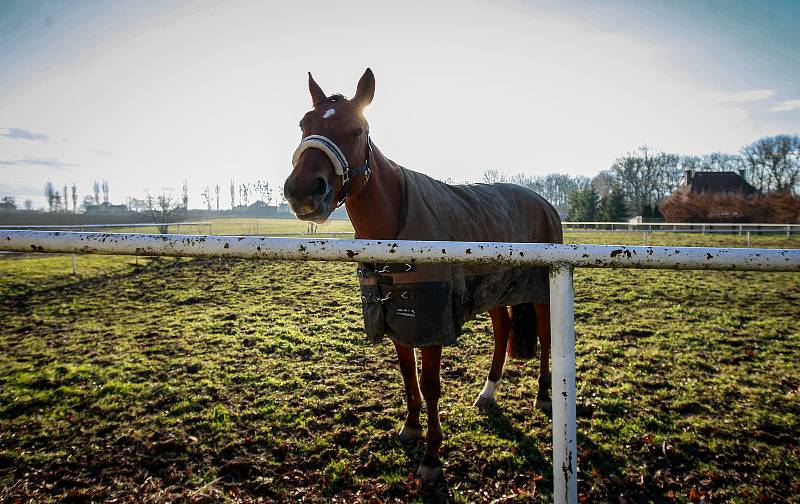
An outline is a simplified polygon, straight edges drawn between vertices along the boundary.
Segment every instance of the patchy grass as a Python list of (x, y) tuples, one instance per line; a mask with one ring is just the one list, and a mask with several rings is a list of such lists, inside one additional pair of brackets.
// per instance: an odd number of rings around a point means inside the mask
[[(218, 235), (264, 234), (273, 235), (284, 233), (307, 233), (309, 224), (293, 219), (257, 218), (221, 218), (212, 220), (212, 233)], [(332, 220), (316, 227), (316, 233), (337, 232), (352, 232), (353, 228), (349, 220)]]
[[(192, 220), (199, 222), (211, 222), (211, 234), (218, 235), (271, 235), (308, 233), (308, 224), (294, 219), (247, 217), (231, 217), (229, 218), (203, 219)], [(353, 228), (349, 220), (332, 220), (316, 227), (316, 233), (321, 234), (335, 232), (352, 232)], [(169, 232), (176, 234), (206, 234), (210, 232), (208, 226), (182, 225), (169, 226)], [(145, 227), (114, 228), (106, 231), (125, 233), (159, 233), (157, 226), (143, 226)]]
[[(467, 325), (459, 347), (445, 350), (442, 375), (445, 483), (420, 490), (411, 477), (425, 446), (402, 444), (396, 437), (405, 412), (402, 384), (390, 343), (370, 346), (362, 335), (358, 289), (353, 264), (80, 257), (78, 277), (70, 275), (69, 256), (27, 256), (0, 261), (0, 501), (112, 500), (215, 501), (367, 500), (371, 497), (397, 501), (451, 500), (471, 502), (505, 498), (547, 503), (552, 498), (551, 421), (533, 409), (537, 367), (531, 362), (509, 362), (496, 409), (482, 414), (471, 406), (488, 370), (492, 346), (490, 324), (485, 316)], [(579, 492), (589, 501), (629, 501), (796, 502), (800, 487), (800, 374), (800, 274), (643, 271), (586, 269), (575, 272), (578, 374)], [(733, 245), (737, 237), (652, 235), (683, 244)], [(567, 241), (609, 241), (606, 234), (573, 233)], [(770, 246), (797, 246), (797, 238), (764, 237)], [(622, 234), (610, 241), (636, 244), (641, 236)]]

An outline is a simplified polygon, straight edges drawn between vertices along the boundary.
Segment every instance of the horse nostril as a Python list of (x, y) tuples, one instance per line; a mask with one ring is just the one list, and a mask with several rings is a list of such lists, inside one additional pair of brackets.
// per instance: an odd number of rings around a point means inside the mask
[(326, 180), (319, 176), (316, 180), (316, 185), (312, 192), (312, 195), (317, 196), (321, 196), (327, 193), (327, 189), (328, 189)]

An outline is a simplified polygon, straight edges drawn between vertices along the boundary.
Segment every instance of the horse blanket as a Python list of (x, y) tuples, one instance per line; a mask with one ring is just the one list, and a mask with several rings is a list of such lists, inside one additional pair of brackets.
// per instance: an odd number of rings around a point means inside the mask
[[(399, 264), (371, 264), (359, 263), (358, 272), (361, 290), (365, 330), (371, 341), (377, 343), (387, 336), (394, 341), (412, 347), (456, 344), (464, 323), (478, 314), (498, 305), (509, 306), (525, 303), (549, 304), (549, 283), (547, 267), (504, 267), (477, 265)], [(560, 219), (556, 210), (538, 194), (521, 186), (506, 183), (488, 184), (449, 185), (422, 174), (397, 166), (401, 174), (402, 207), (400, 211), (400, 231), (396, 239), (409, 240), (486, 241), (509, 242), (563, 242)]]

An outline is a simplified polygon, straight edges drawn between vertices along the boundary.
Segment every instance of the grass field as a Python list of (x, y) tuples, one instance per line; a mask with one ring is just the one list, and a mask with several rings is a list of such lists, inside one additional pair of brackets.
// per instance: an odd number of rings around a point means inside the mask
[[(77, 276), (70, 275), (69, 256), (22, 256), (0, 259), (0, 501), (141, 501), (162, 502), (383, 500), (480, 502), (499, 499), (541, 502), (552, 500), (550, 419), (532, 408), (536, 390), (536, 365), (510, 361), (499, 395), (499, 408), (480, 413), (471, 406), (488, 370), (491, 348), (490, 325), (486, 316), (468, 324), (458, 347), (444, 350), (442, 403), (445, 481), (431, 488), (419, 488), (412, 478), (424, 446), (403, 444), (396, 437), (405, 413), (402, 384), (390, 344), (368, 345), (361, 331), (360, 302), (353, 264), (80, 256)], [(578, 270), (575, 277), (578, 380), (579, 491), (585, 502), (799, 502), (800, 483), (800, 274), (605, 270)], [(649, 244), (742, 246), (742, 237), (650, 234)], [(641, 244), (641, 234), (574, 233), (566, 236), (569, 242)], [(753, 236), (753, 246), (799, 247), (799, 238)], [(242, 223), (214, 223), (214, 234), (240, 234)], [(291, 224), (305, 232), (304, 223), (260, 223), (260, 233)]]
[[(220, 218), (207, 221), (197, 221), (199, 222), (211, 222), (211, 234), (220, 235), (270, 235), (308, 233), (309, 229), (308, 224), (294, 219), (246, 218)], [(352, 232), (353, 228), (349, 221), (343, 220), (333, 220), (321, 225), (316, 226), (315, 231), (319, 233), (342, 232)], [(205, 226), (183, 225), (185, 226), (169, 226), (167, 230), (171, 233), (188, 234), (206, 234), (209, 228)], [(113, 232), (130, 232), (153, 233), (159, 232), (154, 225), (153, 227), (122, 228), (114, 228)]]

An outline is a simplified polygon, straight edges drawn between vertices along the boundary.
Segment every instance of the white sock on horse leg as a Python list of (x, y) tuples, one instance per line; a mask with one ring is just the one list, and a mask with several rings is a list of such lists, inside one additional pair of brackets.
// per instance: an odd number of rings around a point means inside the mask
[(479, 395), (479, 397), (487, 399), (494, 399), (495, 392), (499, 386), (501, 379), (499, 379), (495, 382), (487, 379), (485, 384), (482, 390)]

